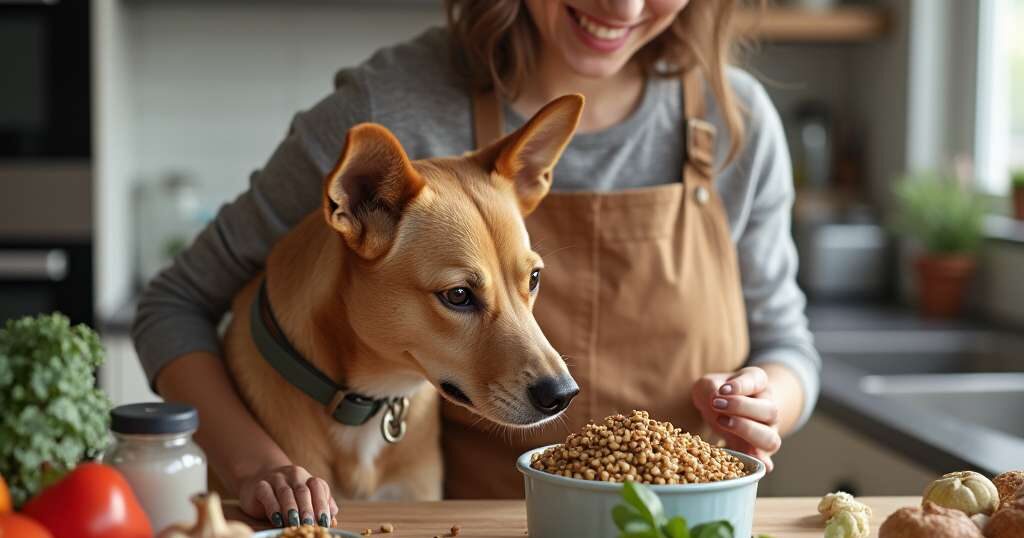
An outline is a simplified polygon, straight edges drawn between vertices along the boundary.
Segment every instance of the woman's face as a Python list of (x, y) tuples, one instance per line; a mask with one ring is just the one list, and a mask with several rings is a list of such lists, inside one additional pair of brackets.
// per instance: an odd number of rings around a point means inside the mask
[(579, 75), (591, 77), (606, 77), (618, 73), (636, 52), (667, 28), (690, 0), (525, 0), (527, 8), (540, 33), (542, 44), (542, 54), (558, 54), (566, 65)]

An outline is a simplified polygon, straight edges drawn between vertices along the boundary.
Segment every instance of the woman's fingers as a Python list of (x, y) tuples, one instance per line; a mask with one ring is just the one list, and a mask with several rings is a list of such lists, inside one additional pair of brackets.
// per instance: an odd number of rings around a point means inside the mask
[(332, 516), (330, 508), (330, 489), (325, 480), (314, 477), (307, 480), (306, 485), (311, 493), (313, 510), (316, 523), (322, 527), (328, 527)]
[(755, 398), (744, 396), (732, 397), (718, 396), (712, 399), (712, 406), (717, 412), (747, 418), (770, 425), (776, 424), (778, 420), (778, 407), (772, 398)]
[(726, 374), (709, 374), (701, 377), (694, 385), (692, 393), (692, 398), (693, 402), (698, 409), (702, 411), (711, 411), (710, 404), (711, 398), (718, 393), (719, 388), (722, 384), (729, 376)]
[(287, 483), (291, 488), (295, 499), (298, 512), (299, 523), (303, 525), (313, 525), (315, 521), (314, 509), (312, 499), (312, 494), (306, 482), (312, 477), (304, 468), (296, 466), (290, 466), (283, 469), (284, 477)]
[(260, 480), (255, 487), (255, 498), (264, 508), (267, 519), (276, 527), (283, 527), (284, 522), (282, 509), (272, 487), (269, 482), (265, 480)]
[(313, 501), (312, 500), (312, 493), (309, 487), (305, 483), (292, 486), (298, 509), (300, 518), (301, 525), (313, 525), (315, 522)]
[(716, 428), (721, 436), (726, 442), (726, 446), (733, 450), (747, 454), (761, 461), (765, 464), (767, 472), (772, 472), (774, 465), (772, 458), (770, 454), (753, 446), (749, 442), (735, 434), (720, 428)]
[(763, 451), (757, 450), (752, 456), (758, 459), (764, 463), (766, 467), (766, 472), (770, 473), (774, 470), (774, 465), (772, 457), (767, 453)]
[(274, 493), (283, 512), (285, 518), (284, 523), (288, 526), (298, 526), (300, 523), (299, 513), (297, 501), (292, 486), (285, 478), (283, 474), (279, 472), (275, 472), (270, 477), (269, 481), (274, 490)]
[(749, 396), (757, 394), (765, 390), (768, 385), (768, 380), (767, 375), (764, 370), (758, 367), (746, 367), (739, 370), (721, 385), (718, 390), (719, 394), (733, 396)]
[(781, 446), (781, 437), (775, 428), (746, 418), (727, 415), (721, 415), (718, 419), (718, 426), (734, 434), (748, 442), (755, 448), (763, 451), (770, 455), (776, 453)]

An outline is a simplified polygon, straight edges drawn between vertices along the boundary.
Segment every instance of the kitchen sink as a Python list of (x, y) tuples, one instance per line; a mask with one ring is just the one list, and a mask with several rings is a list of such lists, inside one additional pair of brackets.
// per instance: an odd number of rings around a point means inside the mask
[[(954, 462), (993, 472), (1005, 466), (1001, 461), (1024, 448), (1024, 335), (983, 329), (942, 330), (928, 329), (825, 330), (814, 334), (823, 359), (823, 400), (829, 400), (826, 404), (854, 419), (875, 428), (877, 437), (893, 439), (903, 438), (904, 451), (911, 456), (920, 456), (923, 448), (936, 448), (941, 455), (935, 459), (936, 470), (947, 470)], [(872, 420), (861, 420), (870, 413)]]
[(899, 405), (913, 406), (945, 416), (1007, 433), (1024, 439), (1024, 374), (1000, 374), (998, 378), (988, 374), (937, 374), (928, 376), (869, 376), (862, 379), (861, 388), (866, 393), (880, 396)]

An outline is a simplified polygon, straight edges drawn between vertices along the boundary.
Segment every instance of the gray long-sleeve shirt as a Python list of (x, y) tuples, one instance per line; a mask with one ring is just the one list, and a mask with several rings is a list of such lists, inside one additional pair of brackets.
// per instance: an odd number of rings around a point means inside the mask
[[(190, 247), (148, 285), (141, 298), (132, 331), (138, 355), (152, 383), (165, 365), (187, 352), (221, 353), (216, 326), (236, 292), (260, 271), (274, 242), (320, 204), (322, 179), (338, 158), (347, 129), (360, 122), (372, 121), (390, 128), (413, 159), (460, 154), (473, 148), (470, 95), (449, 61), (448, 34), (435, 28), (406, 43), (382, 50), (358, 67), (342, 70), (336, 75), (334, 91), (310, 109), (295, 116), (290, 131), (260, 171), (252, 174), (250, 188), (224, 207)], [(781, 363), (794, 370), (806, 393), (801, 423), (808, 417), (816, 401), (819, 388), (820, 359), (814, 349), (804, 313), (805, 298), (795, 282), (798, 259), (790, 233), (790, 211), (794, 196), (790, 162), (780, 118), (761, 85), (745, 72), (731, 68), (728, 79), (747, 113), (747, 138), (740, 155), (721, 169), (715, 183), (725, 204), (738, 255), (750, 337), (750, 364)], [(679, 181), (683, 158), (682, 107), (678, 80), (651, 79), (647, 83), (640, 103), (626, 120), (603, 131), (576, 135), (554, 171), (554, 189), (610, 191)], [(711, 92), (707, 91), (708, 119), (723, 135), (728, 130)], [(718, 163), (725, 163), (729, 140), (722, 135), (716, 147)], [(525, 120), (506, 107), (506, 125), (512, 130)]]

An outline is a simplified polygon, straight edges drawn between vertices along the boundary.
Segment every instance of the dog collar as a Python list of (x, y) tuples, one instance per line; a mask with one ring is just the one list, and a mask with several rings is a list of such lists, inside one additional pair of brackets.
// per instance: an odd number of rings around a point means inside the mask
[(400, 441), (406, 430), (406, 419), (409, 403), (408, 398), (401, 397), (377, 399), (350, 392), (343, 386), (336, 383), (304, 358), (291, 344), (280, 327), (273, 313), (266, 290), (266, 280), (264, 278), (252, 303), (250, 315), (250, 328), (253, 340), (261, 355), (285, 380), (325, 407), (326, 412), (337, 422), (349, 426), (359, 426), (369, 422), (383, 407), (385, 411), (381, 423), (381, 434), (388, 443)]

